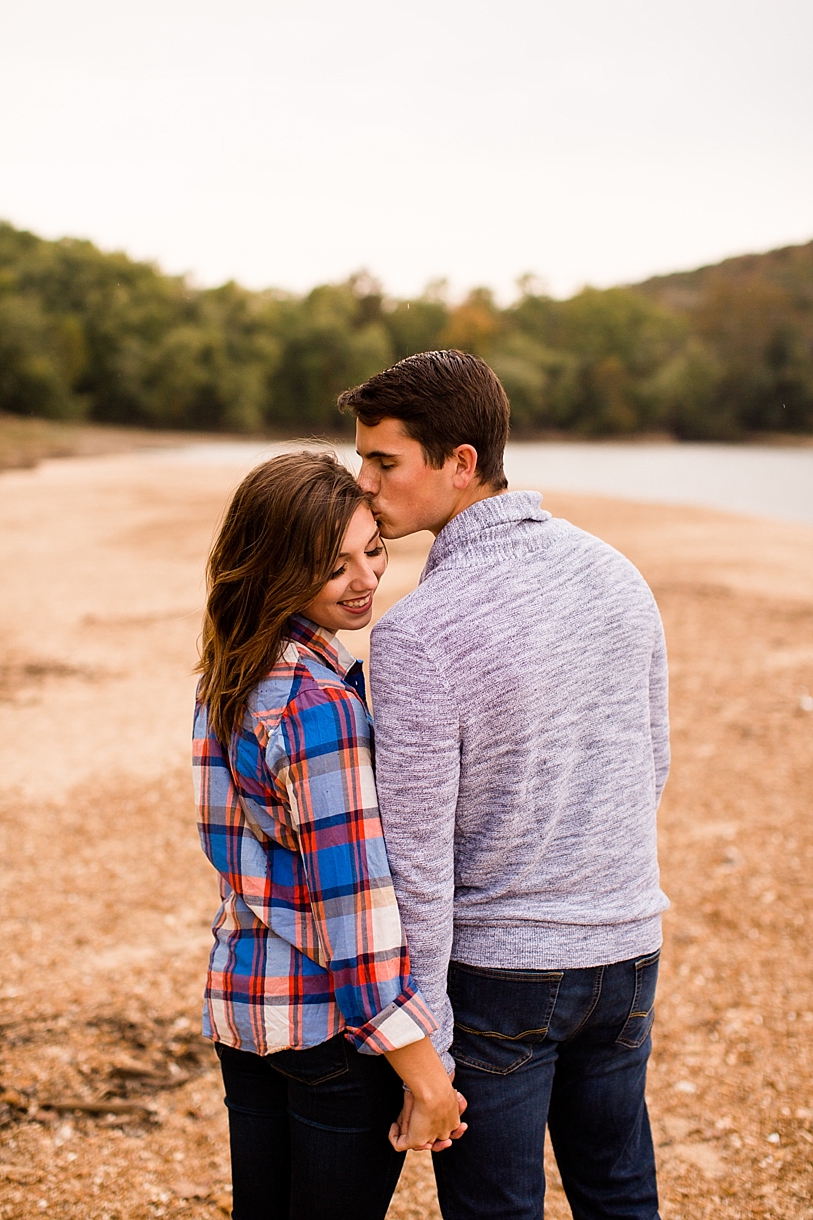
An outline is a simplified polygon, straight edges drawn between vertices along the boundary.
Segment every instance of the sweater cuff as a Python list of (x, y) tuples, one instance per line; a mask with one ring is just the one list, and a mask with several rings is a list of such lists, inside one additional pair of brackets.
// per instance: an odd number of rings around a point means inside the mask
[(455, 1073), (456, 1067), (455, 1061), (449, 1051), (439, 1051), (438, 1054), (448, 1075), (451, 1076)]
[(359, 1052), (369, 1054), (380, 1054), (409, 1045), (430, 1035), (438, 1029), (438, 1025), (418, 991), (409, 989), (405, 991), (362, 1027), (347, 1027), (345, 1033)]

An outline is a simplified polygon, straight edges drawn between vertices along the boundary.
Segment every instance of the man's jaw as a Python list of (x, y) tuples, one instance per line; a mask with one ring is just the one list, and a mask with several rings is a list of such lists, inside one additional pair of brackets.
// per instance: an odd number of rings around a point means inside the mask
[(402, 521), (394, 523), (373, 504), (373, 512), (382, 540), (394, 540), (427, 530), (429, 526), (418, 521)]
[(382, 519), (376, 518), (381, 538), (385, 540), (394, 540), (419, 531), (411, 529), (398, 529)]
[(380, 536), (384, 539), (390, 539), (399, 536), (392, 532), (392, 528), (386, 518), (376, 508), (375, 504), (373, 504), (373, 513)]

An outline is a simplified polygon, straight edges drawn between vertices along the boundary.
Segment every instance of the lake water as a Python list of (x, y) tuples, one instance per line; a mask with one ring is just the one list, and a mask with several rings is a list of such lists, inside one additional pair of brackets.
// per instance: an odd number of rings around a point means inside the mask
[[(507, 446), (506, 469), (512, 489), (527, 487), (606, 496), (648, 502), (695, 505), (760, 516), (813, 523), (813, 447), (786, 448), (751, 445), (588, 442), (517, 442)], [(292, 447), (288, 444), (259, 445), (255, 442), (207, 442), (188, 445), (176, 450), (152, 452), (151, 460), (229, 464), (245, 470), (274, 453)], [(351, 447), (338, 448), (348, 462), (356, 457)]]

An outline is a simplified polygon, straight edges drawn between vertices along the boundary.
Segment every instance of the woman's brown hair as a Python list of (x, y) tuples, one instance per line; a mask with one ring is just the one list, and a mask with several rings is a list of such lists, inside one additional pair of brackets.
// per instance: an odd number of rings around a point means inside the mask
[(210, 725), (225, 746), (238, 723), (250, 692), (277, 660), (284, 646), (290, 616), (304, 608), (326, 583), (335, 568), (344, 534), (356, 509), (369, 501), (351, 474), (331, 453), (303, 451), (276, 456), (252, 470), (235, 491), (207, 564), (208, 598), (201, 643), (199, 699), (207, 705)]

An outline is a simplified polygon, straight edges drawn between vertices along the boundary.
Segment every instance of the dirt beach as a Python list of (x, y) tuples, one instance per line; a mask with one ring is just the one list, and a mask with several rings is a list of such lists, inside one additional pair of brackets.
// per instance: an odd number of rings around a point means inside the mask
[[(216, 900), (215, 877), (196, 843), (188, 763), (188, 737), (204, 558), (219, 514), (238, 476), (235, 467), (179, 463), (139, 454), (58, 462), (0, 476), (0, 824), (3, 952), (0, 979), (0, 1217), (111, 1220), (223, 1216), (229, 1209), (225, 1114), (212, 1049), (198, 1034), (201, 986)], [(684, 509), (557, 494), (545, 506), (613, 543), (638, 564), (654, 588), (664, 616), (671, 658), (674, 765), (660, 816), (663, 884), (670, 897), (650, 1092), (660, 1167), (664, 1220), (813, 1216), (813, 985), (810, 938), (813, 849), (813, 528)], [(438, 1216), (427, 1157), (411, 1156), (390, 1213), (392, 1220), (433, 1220)], [(378, 613), (415, 583), (429, 539), (395, 543)], [(563, 1220), (570, 1213), (551, 1165), (548, 1215)]]

